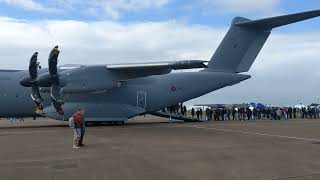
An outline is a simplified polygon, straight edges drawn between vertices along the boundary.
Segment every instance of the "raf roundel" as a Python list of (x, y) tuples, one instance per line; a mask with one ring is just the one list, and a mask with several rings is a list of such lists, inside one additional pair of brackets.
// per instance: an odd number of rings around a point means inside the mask
[(174, 86), (172, 86), (171, 89), (171, 91), (176, 91), (176, 87)]

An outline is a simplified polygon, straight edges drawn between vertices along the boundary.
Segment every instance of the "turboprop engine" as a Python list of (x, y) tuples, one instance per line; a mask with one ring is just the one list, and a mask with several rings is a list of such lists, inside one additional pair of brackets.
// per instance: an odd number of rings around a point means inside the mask
[(56, 110), (60, 115), (64, 114), (62, 107), (65, 101), (64, 96), (65, 94), (86, 93), (97, 92), (102, 91), (106, 91), (116, 86), (113, 80), (113, 73), (107, 70), (105, 66), (80, 66), (76, 68), (66, 69), (58, 69), (57, 65), (59, 53), (58, 46), (55, 46), (51, 52), (49, 56), (48, 62), (49, 66), (49, 71), (38, 75), (38, 68), (39, 64), (37, 61), (38, 52), (34, 53), (30, 60), (29, 69), (29, 76), (23, 78), (20, 82), (21, 86), (30, 87), (32, 91), (31, 96), (35, 104), (37, 111), (42, 111), (43, 107), (43, 101), (42, 97), (40, 93), (50, 93), (50, 99), (52, 104)]

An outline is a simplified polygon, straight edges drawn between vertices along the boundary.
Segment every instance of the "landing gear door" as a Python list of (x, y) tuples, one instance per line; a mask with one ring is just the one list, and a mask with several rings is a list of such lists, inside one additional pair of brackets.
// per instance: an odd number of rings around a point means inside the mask
[(140, 91), (142, 92), (137, 92), (137, 107), (139, 107), (145, 109), (146, 109), (146, 92), (144, 92)]

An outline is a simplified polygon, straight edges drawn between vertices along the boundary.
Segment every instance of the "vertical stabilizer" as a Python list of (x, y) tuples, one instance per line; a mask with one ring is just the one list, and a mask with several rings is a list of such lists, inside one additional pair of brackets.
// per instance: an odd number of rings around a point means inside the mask
[(223, 40), (210, 60), (208, 67), (205, 71), (211, 71), (232, 72), (236, 73), (249, 71), (250, 68), (266, 41), (270, 34), (272, 29), (278, 27), (297, 22), (316, 17), (320, 16), (320, 10), (312, 11), (288, 15), (280, 16), (258, 20), (251, 20), (240, 17), (234, 18), (230, 28)]

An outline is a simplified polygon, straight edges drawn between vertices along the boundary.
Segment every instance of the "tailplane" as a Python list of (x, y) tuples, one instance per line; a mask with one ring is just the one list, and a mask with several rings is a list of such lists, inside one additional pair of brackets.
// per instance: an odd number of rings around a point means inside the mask
[(245, 18), (239, 17), (234, 18), (230, 28), (223, 40), (210, 60), (208, 67), (205, 71), (233, 72), (233, 73), (246, 72), (248, 71), (265, 43), (270, 34), (272, 29), (278, 27), (297, 22), (309, 19), (320, 16), (320, 10), (312, 11), (288, 15), (280, 16), (258, 20), (250, 20)]

